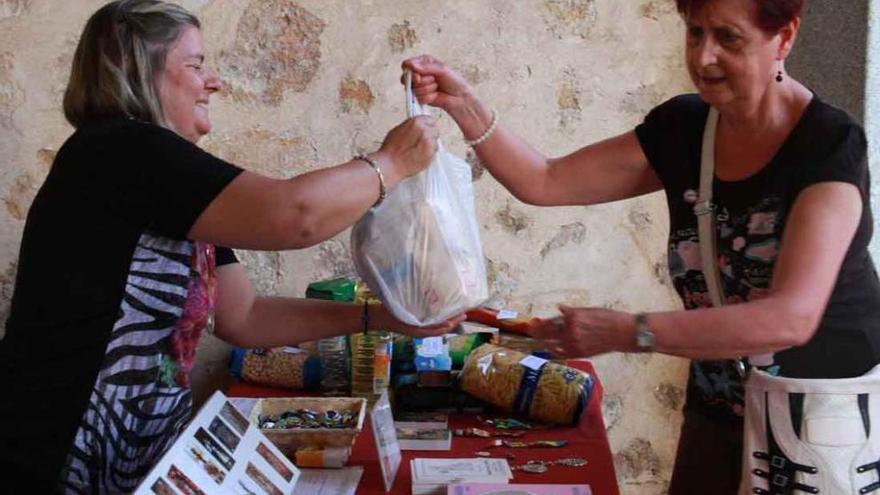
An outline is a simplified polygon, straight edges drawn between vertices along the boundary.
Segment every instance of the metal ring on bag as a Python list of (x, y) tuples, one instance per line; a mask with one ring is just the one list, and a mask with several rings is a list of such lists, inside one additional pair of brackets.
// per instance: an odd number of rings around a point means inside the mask
[(746, 365), (743, 359), (738, 359), (736, 360), (735, 361), (735, 367), (737, 372), (740, 377), (745, 377), (747, 370)]

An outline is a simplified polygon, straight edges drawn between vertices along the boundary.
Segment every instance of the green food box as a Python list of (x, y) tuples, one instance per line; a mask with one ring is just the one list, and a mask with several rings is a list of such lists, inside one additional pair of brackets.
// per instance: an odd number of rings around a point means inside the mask
[(354, 301), (357, 287), (357, 283), (353, 280), (348, 278), (337, 278), (333, 279), (310, 283), (305, 293), (307, 298), (340, 301)]

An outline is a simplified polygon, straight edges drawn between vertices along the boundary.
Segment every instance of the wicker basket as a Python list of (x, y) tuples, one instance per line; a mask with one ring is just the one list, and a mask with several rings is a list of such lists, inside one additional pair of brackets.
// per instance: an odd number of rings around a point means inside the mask
[(339, 412), (350, 411), (356, 414), (357, 422), (354, 427), (346, 428), (300, 428), (278, 429), (261, 429), (262, 433), (270, 440), (289, 458), (294, 459), (297, 449), (305, 447), (319, 448), (326, 447), (351, 447), (354, 443), (356, 437), (362, 430), (366, 412), (366, 400), (362, 398), (322, 397), (303, 397), (299, 398), (269, 398), (259, 399), (255, 404), (250, 414), (249, 419), (251, 423), (257, 425), (259, 416), (275, 415), (288, 411), (300, 409), (308, 409), (319, 413), (330, 410)]

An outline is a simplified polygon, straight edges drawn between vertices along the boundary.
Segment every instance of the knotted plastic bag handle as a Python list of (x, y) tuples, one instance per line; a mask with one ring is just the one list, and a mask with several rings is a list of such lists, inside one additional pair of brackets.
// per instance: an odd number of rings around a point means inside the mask
[(413, 92), (412, 85), (412, 73), (410, 69), (405, 69), (404, 76), (405, 93), (406, 97), (407, 111), (407, 117), (413, 117), (421, 115), (428, 115), (429, 113), (428, 109), (419, 103)]

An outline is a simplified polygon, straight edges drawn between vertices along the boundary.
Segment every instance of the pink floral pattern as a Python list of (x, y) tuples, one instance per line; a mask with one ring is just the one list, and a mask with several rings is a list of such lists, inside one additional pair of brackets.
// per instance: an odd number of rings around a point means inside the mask
[(216, 266), (215, 249), (213, 245), (201, 242), (195, 242), (192, 258), (192, 269), (184, 311), (172, 332), (169, 353), (162, 367), (162, 380), (170, 385), (188, 387), (190, 383), (190, 374), (199, 340), (203, 331), (209, 324), (213, 324), (213, 313), (216, 300), (216, 281), (215, 270)]

